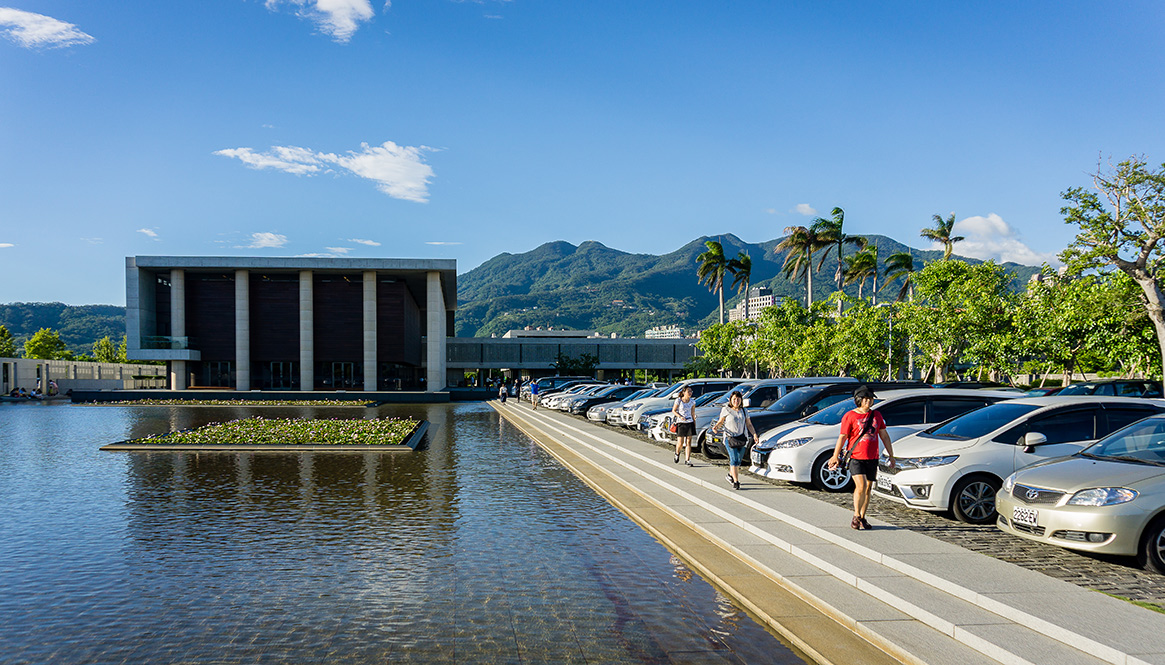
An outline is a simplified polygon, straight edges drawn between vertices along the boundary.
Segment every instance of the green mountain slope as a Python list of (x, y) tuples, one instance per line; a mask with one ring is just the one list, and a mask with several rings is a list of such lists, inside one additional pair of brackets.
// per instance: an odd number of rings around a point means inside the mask
[[(713, 237), (701, 237), (666, 255), (629, 254), (589, 240), (577, 246), (561, 241), (548, 243), (523, 254), (502, 253), (458, 277), (459, 293), (456, 324), (458, 336), (488, 336), (527, 326), (590, 329), (627, 336), (642, 336), (647, 328), (660, 325), (679, 325), (687, 329), (705, 326), (718, 320), (716, 295), (696, 282), (696, 257), (705, 250), (704, 241), (718, 238), (729, 258), (745, 250), (753, 259), (752, 285), (772, 288), (775, 296), (805, 299), (805, 284), (786, 279), (780, 271), (786, 254), (776, 249), (780, 239), (754, 244), (745, 242), (731, 234)], [(866, 238), (878, 246), (880, 258), (901, 251), (911, 251), (918, 266), (941, 257), (941, 252), (914, 249), (885, 236), (871, 235)], [(834, 291), (833, 276), (837, 260), (831, 257), (814, 277), (814, 301), (825, 298)], [(1040, 269), (1016, 264), (1003, 264), (1016, 275), (1016, 289)], [(725, 290), (726, 310), (739, 299), (736, 293)], [(844, 290), (856, 296), (856, 284)]]
[(4, 325), (14, 337), (19, 350), (25, 340), (42, 328), (48, 328), (57, 332), (70, 350), (79, 355), (91, 353), (93, 343), (107, 335), (117, 344), (125, 333), (125, 307), (110, 305), (95, 305), (73, 306), (57, 302), (51, 303), (18, 303), (0, 304), (0, 325)]

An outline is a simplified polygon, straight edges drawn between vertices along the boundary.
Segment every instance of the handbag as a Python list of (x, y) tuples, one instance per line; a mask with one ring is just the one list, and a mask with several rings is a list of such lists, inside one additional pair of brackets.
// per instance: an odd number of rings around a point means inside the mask
[(671, 433), (677, 433), (678, 431), (678, 424), (674, 422), (670, 424), (669, 428), (668, 428)]

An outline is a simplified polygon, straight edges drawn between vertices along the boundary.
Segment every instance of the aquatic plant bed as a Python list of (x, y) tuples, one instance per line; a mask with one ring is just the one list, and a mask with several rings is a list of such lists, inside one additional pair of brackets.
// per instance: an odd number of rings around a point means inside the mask
[(322, 407), (366, 407), (379, 405), (379, 401), (367, 400), (244, 400), (216, 399), (206, 400), (184, 399), (142, 399), (105, 402), (93, 402), (88, 405), (107, 406), (228, 406), (232, 407), (245, 406), (299, 406)]
[(428, 422), (407, 418), (369, 419), (278, 419), (253, 417), (221, 423), (215, 423), (192, 429), (134, 439), (104, 446), (100, 450), (121, 451), (165, 450), (172, 451), (253, 451), (296, 452), (318, 450), (364, 451), (409, 450), (417, 448), (428, 426)]

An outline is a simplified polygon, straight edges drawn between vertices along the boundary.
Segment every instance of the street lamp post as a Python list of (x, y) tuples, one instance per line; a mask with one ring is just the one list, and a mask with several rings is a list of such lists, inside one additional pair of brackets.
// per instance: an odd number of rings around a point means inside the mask
[(881, 303), (875, 306), (881, 308), (887, 308), (888, 318), (887, 358), (887, 381), (893, 381), (892, 354), (893, 315), (891, 303)]

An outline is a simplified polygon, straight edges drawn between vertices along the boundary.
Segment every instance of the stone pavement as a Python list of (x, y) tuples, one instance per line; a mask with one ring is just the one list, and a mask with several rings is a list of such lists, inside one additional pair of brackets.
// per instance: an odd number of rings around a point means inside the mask
[[(876, 662), (869, 645), (898, 661), (916, 663), (1058, 663), (1165, 664), (1165, 616), (873, 517), (873, 531), (852, 531), (848, 525), (851, 511), (800, 491), (782, 488), (742, 473), (742, 491), (735, 491), (724, 481), (724, 467), (701, 462), (694, 469), (673, 464), (670, 452), (643, 440), (564, 415), (514, 403), (494, 407), (605, 496), (690, 561), (706, 576), (816, 661), (836, 663)], [(649, 525), (670, 520), (684, 525), (691, 534), (671, 540)], [(764, 582), (801, 603), (776, 602)], [(833, 622), (831, 631), (819, 619), (823, 614)], [(867, 641), (865, 645), (854, 643), (854, 635)]]

